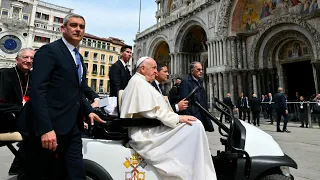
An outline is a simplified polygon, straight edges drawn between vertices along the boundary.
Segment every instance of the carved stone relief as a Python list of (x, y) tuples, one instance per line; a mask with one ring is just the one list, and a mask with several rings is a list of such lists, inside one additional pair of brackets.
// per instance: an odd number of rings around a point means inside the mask
[(208, 21), (209, 29), (214, 28), (215, 28), (216, 18), (216, 9), (215, 8), (209, 12), (208, 15)]

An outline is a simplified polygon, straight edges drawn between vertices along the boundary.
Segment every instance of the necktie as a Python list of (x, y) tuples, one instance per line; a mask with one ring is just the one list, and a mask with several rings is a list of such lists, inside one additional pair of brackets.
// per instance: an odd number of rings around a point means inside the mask
[(78, 74), (79, 82), (80, 83), (81, 83), (82, 77), (82, 67), (81, 60), (79, 52), (77, 48), (73, 48), (75, 49), (73, 50), (75, 53), (76, 65)]
[(128, 65), (126, 65), (125, 68), (128, 74), (131, 75), (129, 69), (128, 70)]
[(162, 95), (162, 85), (160, 84), (158, 85), (159, 89), (159, 91)]

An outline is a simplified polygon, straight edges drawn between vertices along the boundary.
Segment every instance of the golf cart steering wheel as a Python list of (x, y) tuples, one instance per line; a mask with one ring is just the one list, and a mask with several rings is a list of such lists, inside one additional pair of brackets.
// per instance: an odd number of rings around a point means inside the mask
[(185, 98), (187, 100), (188, 100), (193, 97), (198, 90), (199, 88), (199, 86), (195, 87)]

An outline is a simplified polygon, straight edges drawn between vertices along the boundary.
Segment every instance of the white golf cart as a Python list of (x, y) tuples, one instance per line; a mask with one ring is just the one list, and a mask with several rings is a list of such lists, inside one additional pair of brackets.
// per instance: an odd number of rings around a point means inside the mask
[[(217, 155), (212, 157), (218, 180), (294, 180), (293, 176), (290, 174), (289, 167), (297, 168), (295, 161), (285, 154), (283, 152), (277, 143), (270, 135), (246, 122), (233, 118), (232, 110), (215, 98), (214, 107), (221, 113), (220, 120), (213, 116), (198, 103), (195, 99), (195, 93), (197, 93), (197, 87), (188, 96), (189, 100), (198, 106), (202, 111), (208, 115), (211, 119), (219, 128), (219, 132), (222, 136), (220, 140), (225, 149), (217, 152)], [(126, 131), (127, 127), (140, 126), (158, 126), (162, 123), (159, 120), (139, 118), (135, 119), (123, 119), (116, 117), (109, 116), (100, 109), (95, 111), (108, 123), (104, 124), (98, 124), (90, 128), (89, 136), (83, 138), (83, 150), (84, 160), (86, 168), (87, 180), (162, 180), (153, 167), (148, 163), (128, 145), (128, 139)], [(228, 127), (222, 123), (222, 116), (229, 116), (231, 120)], [(121, 91), (118, 100), (118, 107), (121, 107)]]

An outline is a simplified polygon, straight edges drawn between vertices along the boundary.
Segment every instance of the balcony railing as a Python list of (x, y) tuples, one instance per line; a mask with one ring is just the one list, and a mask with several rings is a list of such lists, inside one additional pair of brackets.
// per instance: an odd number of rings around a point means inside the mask
[(97, 71), (93, 71), (92, 74), (93, 75), (97, 75)]

